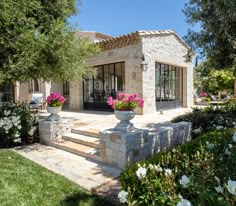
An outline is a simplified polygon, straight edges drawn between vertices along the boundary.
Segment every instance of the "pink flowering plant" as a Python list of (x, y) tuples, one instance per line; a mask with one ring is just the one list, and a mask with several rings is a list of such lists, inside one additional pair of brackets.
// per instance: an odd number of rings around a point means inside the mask
[(61, 107), (66, 100), (64, 97), (65, 96), (62, 96), (60, 92), (51, 92), (49, 96), (47, 97), (46, 101), (48, 106), (53, 107)]
[(119, 93), (117, 99), (113, 99), (113, 97), (108, 97), (108, 102), (107, 100), (108, 105), (110, 105), (114, 110), (125, 111), (132, 111), (137, 108), (143, 108), (144, 104), (144, 100), (142, 98), (138, 97), (138, 94), (136, 93), (133, 94)]

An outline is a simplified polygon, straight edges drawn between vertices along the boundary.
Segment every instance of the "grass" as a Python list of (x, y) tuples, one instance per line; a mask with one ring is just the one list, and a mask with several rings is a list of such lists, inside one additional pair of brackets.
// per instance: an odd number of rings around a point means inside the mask
[(111, 203), (97, 196), (90, 193), (84, 189), (63, 177), (52, 172), (21, 156), (13, 151), (4, 149), (0, 149), (0, 205), (3, 206), (68, 206), (100, 206), (112, 205)]

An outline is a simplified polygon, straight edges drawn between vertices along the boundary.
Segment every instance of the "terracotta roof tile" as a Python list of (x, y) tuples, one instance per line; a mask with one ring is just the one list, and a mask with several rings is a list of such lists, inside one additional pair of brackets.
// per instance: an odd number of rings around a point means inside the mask
[(141, 37), (146, 36), (154, 36), (166, 34), (174, 34), (184, 46), (188, 49), (190, 49), (188, 45), (175, 33), (173, 29), (169, 29), (171, 30), (142, 30), (134, 32), (119, 36), (103, 40), (97, 43), (96, 44), (100, 46), (102, 49), (103, 50), (108, 50), (116, 48), (119, 48), (131, 45), (134, 45), (138, 43)]

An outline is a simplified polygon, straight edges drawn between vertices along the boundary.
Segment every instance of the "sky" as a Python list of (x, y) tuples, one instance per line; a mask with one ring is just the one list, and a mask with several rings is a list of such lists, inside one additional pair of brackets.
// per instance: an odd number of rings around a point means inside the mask
[(117, 36), (140, 30), (162, 30), (173, 29), (181, 37), (187, 34), (187, 30), (191, 27), (185, 22), (185, 17), (182, 11), (184, 4), (188, 2), (188, 0), (120, 0), (82, 0), (81, 5), (78, 6), (79, 14), (70, 18), (69, 21), (70, 22), (77, 25), (80, 30), (101, 32), (102, 33), (113, 36)]

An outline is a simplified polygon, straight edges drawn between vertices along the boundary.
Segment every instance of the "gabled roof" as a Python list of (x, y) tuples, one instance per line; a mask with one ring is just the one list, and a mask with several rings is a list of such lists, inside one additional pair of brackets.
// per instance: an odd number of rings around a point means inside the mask
[(142, 30), (133, 32), (123, 35), (115, 37), (100, 41), (101, 42), (95, 43), (98, 45), (103, 49), (101, 50), (109, 50), (111, 49), (125, 47), (125, 46), (134, 45), (138, 43), (141, 37), (153, 36), (166, 35), (175, 35), (180, 42), (184, 46), (188, 49), (192, 49), (174, 32), (175, 31), (171, 29), (169, 30)]

